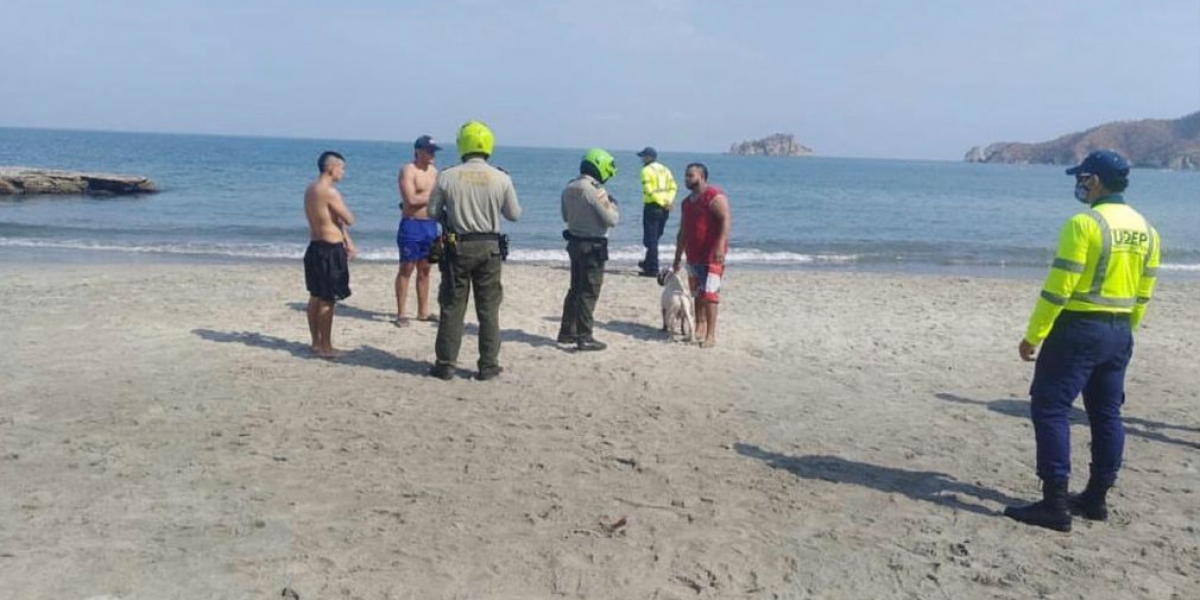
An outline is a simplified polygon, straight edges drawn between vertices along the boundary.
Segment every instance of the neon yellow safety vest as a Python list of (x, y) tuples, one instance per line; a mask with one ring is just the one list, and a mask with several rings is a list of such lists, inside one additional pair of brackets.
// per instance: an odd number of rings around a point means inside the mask
[(656, 204), (669, 209), (673, 204), (677, 191), (677, 184), (670, 171), (666, 166), (658, 162), (651, 162), (643, 167), (641, 171), (641, 178), (644, 204)]
[(1061, 229), (1056, 256), (1028, 324), (1025, 340), (1035, 345), (1045, 339), (1061, 311), (1129, 313), (1132, 329), (1136, 331), (1150, 301), (1160, 260), (1161, 244), (1159, 234), (1143, 216), (1124, 203), (1120, 195), (1113, 195), (1093, 203), (1091, 210), (1074, 215)]

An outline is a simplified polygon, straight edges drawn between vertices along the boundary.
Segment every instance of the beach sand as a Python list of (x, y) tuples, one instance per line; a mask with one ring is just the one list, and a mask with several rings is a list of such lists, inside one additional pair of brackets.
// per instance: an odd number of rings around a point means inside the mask
[[(434, 324), (392, 327), (394, 266), (355, 264), (352, 297), (336, 310), (334, 343), (349, 352), (337, 363), (309, 357), (302, 269), (298, 264), (0, 265), (0, 598), (278, 598), (286, 586), (303, 598), (661, 598), (1195, 598), (1200, 588), (1200, 368), (1200, 284), (1163, 282), (1140, 335), (1128, 381), (1126, 464), (1111, 497), (1111, 522), (1077, 521), (1070, 535), (1032, 528), (999, 516), (1004, 504), (1039, 498), (1026, 396), (1033, 365), (1019, 361), (1016, 349), (1041, 281), (839, 272), (730, 271), (723, 296), (719, 347), (708, 350), (663, 339), (655, 281), (615, 272), (608, 275), (596, 316), (604, 353), (568, 353), (553, 343), (569, 273), (562, 267), (507, 265), (502, 315), (504, 375), (486, 383), (469, 379), (478, 352), (472, 325), (464, 342), (460, 377), (448, 383), (424, 376), (433, 357)], [(1081, 407), (1073, 432), (1073, 490), (1086, 481), (1089, 437)]]

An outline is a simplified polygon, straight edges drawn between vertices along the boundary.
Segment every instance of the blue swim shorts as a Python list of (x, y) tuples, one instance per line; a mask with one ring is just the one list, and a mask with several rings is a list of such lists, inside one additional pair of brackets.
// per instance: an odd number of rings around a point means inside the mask
[(432, 245), (439, 233), (438, 223), (431, 219), (406, 218), (401, 219), (397, 233), (397, 243), (401, 262), (413, 262), (427, 259)]

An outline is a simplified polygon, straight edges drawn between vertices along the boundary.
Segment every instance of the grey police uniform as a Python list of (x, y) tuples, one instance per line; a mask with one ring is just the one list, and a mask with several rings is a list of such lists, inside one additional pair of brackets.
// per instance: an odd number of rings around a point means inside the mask
[(561, 196), (562, 217), (567, 226), (564, 236), (567, 240), (567, 249), (571, 265), (571, 282), (564, 304), (558, 340), (561, 344), (593, 341), (593, 315), (603, 282), (604, 267), (607, 260), (607, 234), (618, 222), (618, 210), (599, 181), (589, 175), (582, 175), (568, 183)]
[(499, 359), (500, 342), (499, 309), (503, 297), (501, 279), (502, 264), (499, 237), (501, 217), (513, 222), (520, 218), (521, 209), (510, 176), (481, 158), (473, 158), (439, 173), (430, 197), (429, 213), (443, 222), (448, 237), (455, 241), (439, 265), (442, 272), (439, 294), (440, 316), (435, 347), (437, 368), (453, 368), (456, 364), (462, 341), (464, 319), (468, 297), (473, 285), (476, 312), (479, 323), (479, 376), (493, 376), (500, 371)]

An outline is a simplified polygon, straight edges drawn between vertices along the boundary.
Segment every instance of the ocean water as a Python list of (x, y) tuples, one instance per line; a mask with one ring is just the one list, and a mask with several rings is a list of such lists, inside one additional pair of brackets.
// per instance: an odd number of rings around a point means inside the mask
[[(0, 201), (0, 257), (16, 258), (63, 252), (89, 257), (155, 256), (180, 258), (254, 260), (300, 259), (308, 238), (301, 205), (304, 187), (316, 174), (315, 160), (322, 150), (333, 149), (348, 157), (347, 177), (339, 186), (359, 221), (353, 230), (363, 260), (395, 262), (398, 255), (394, 241), (399, 214), (396, 175), (400, 165), (411, 159), (411, 142), (374, 142), (10, 129), (0, 128), (0, 164), (147, 175), (162, 187), (161, 194), (122, 198), (28, 197)], [(716, 154), (663, 152), (660, 159), (674, 171), (682, 189), (683, 166), (694, 161), (707, 163), (711, 182), (724, 188), (730, 199), (734, 222), (729, 262), (749, 267), (917, 270), (970, 273), (1003, 270), (1041, 272), (1052, 260), (1058, 227), (1081, 206), (1072, 197), (1073, 182), (1059, 167), (868, 159), (739, 157)], [(567, 261), (560, 234), (559, 193), (576, 171), (583, 150), (507, 147), (501, 130), (493, 162), (511, 173), (525, 214), (520, 222), (504, 227), (513, 239), (512, 261), (540, 262)], [(1127, 198), (1157, 226), (1162, 236), (1165, 276), (1200, 273), (1200, 173), (1134, 170)], [(642, 257), (638, 161), (633, 150), (612, 149), (620, 170), (607, 187), (620, 201), (623, 218), (612, 234), (611, 255), (614, 265), (632, 265)], [(674, 211), (661, 249), (670, 256), (679, 213)], [(442, 168), (457, 161), (451, 149), (438, 158)]]

